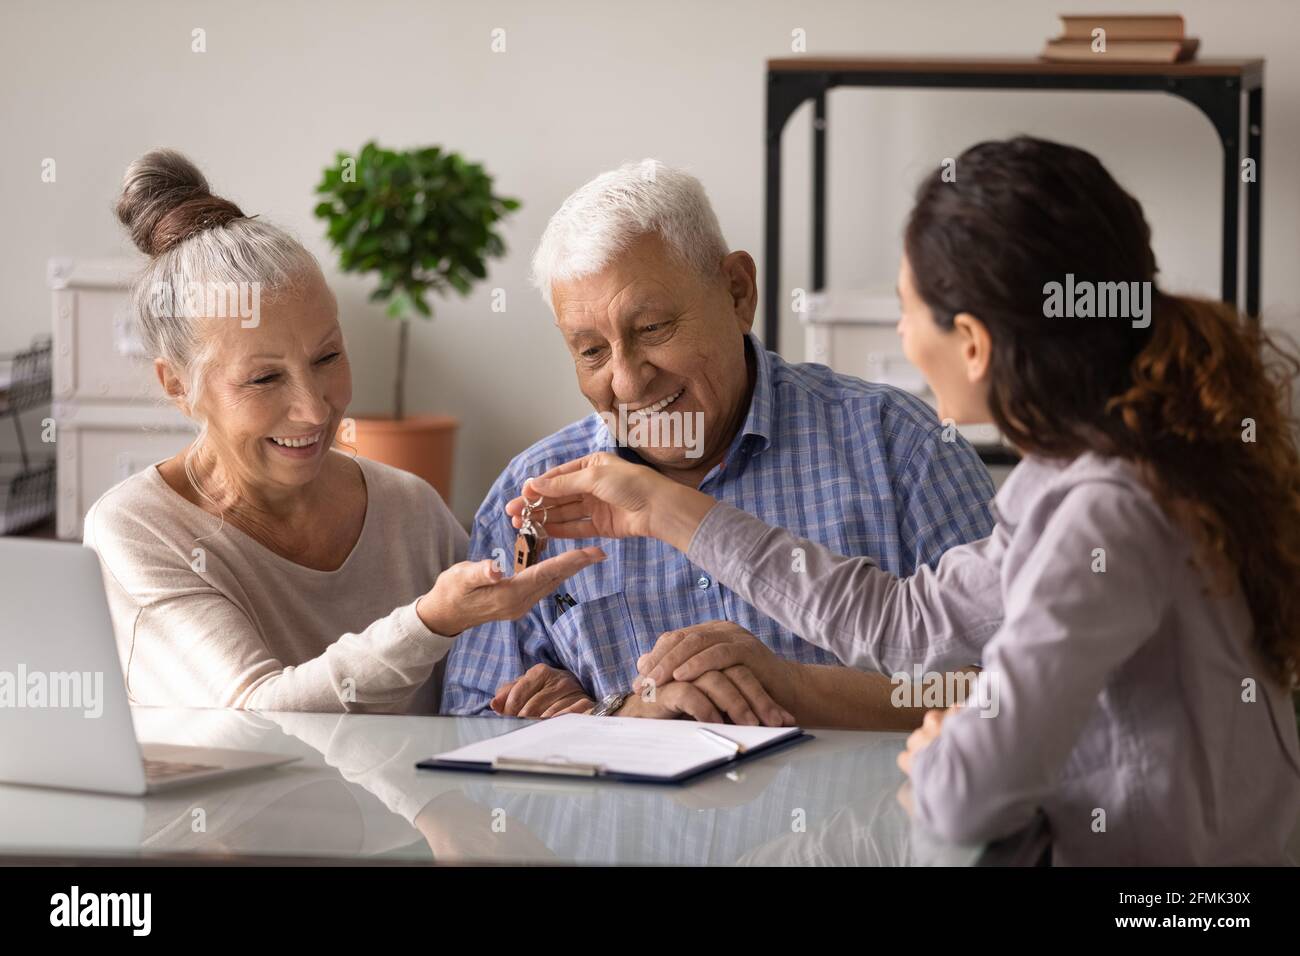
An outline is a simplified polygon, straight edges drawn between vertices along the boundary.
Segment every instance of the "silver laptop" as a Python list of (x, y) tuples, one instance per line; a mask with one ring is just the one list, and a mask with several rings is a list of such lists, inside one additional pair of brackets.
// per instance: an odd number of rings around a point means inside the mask
[(136, 795), (292, 762), (296, 756), (137, 742), (97, 556), (91, 549), (71, 543), (0, 537), (0, 782)]

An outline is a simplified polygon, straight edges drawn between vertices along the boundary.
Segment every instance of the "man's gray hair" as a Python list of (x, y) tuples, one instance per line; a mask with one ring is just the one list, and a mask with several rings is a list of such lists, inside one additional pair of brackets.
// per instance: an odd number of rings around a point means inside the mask
[(551, 283), (589, 276), (603, 269), (616, 255), (641, 236), (657, 231), (669, 250), (704, 278), (714, 276), (729, 250), (702, 184), (693, 175), (652, 159), (630, 162), (596, 177), (569, 196), (548, 223), (532, 260), (532, 280), (552, 307)]

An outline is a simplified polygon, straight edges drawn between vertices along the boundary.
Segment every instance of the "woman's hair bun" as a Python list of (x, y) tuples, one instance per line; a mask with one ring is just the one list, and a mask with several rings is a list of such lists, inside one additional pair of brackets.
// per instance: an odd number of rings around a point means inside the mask
[(198, 168), (184, 155), (172, 149), (156, 149), (148, 152), (130, 164), (125, 173), (121, 193), (115, 208), (118, 219), (129, 231), (136, 246), (149, 256), (156, 257), (199, 232), (224, 225), (245, 216), (238, 206), (228, 200), (212, 195), (207, 181)]

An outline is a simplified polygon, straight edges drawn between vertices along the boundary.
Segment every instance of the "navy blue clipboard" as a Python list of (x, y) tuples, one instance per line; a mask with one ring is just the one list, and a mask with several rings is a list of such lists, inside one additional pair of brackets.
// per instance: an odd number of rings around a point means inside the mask
[(729, 768), (753, 758), (774, 754), (815, 738), (806, 731), (738, 755), (724, 756), (671, 777), (606, 772), (597, 768), (551, 767), (538, 763), (517, 767), (497, 765), (482, 761), (458, 761), (429, 758), (414, 765), (419, 769), (553, 777), (561, 777), (571, 780), (591, 780), (662, 784), (679, 784), (725, 768)]

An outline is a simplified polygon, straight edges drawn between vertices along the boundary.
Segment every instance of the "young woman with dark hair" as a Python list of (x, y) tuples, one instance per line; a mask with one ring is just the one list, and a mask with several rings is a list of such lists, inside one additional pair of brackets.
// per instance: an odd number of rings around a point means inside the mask
[[(996, 528), (989, 539), (949, 550), (937, 566), (900, 580), (865, 557), (841, 557), (610, 454), (561, 465), (522, 491), (546, 496), (552, 537), (649, 535), (668, 542), (756, 607), (851, 665), (893, 673), (980, 665), (978, 704), (931, 711), (898, 760), (911, 779), (916, 815), (942, 837), (965, 842), (989, 840), (1018, 829), (1041, 807), (1049, 819), (1055, 863), (1248, 864), (1281, 862), (1300, 807), (1300, 750), (1292, 704), (1300, 652), (1300, 467), (1289, 391), (1298, 363), (1227, 306), (1159, 291), (1147, 223), (1140, 207), (1089, 152), (1024, 136), (971, 147), (957, 161), (955, 182), (935, 173), (922, 182), (906, 231), (899, 281), (904, 351), (930, 381), (945, 422), (994, 422), (1025, 457), (995, 499)], [(777, 668), (753, 642), (680, 641), (667, 634), (640, 663), (641, 680), (658, 685), (741, 663), (779, 685)], [(936, 424), (936, 442), (952, 431)]]

